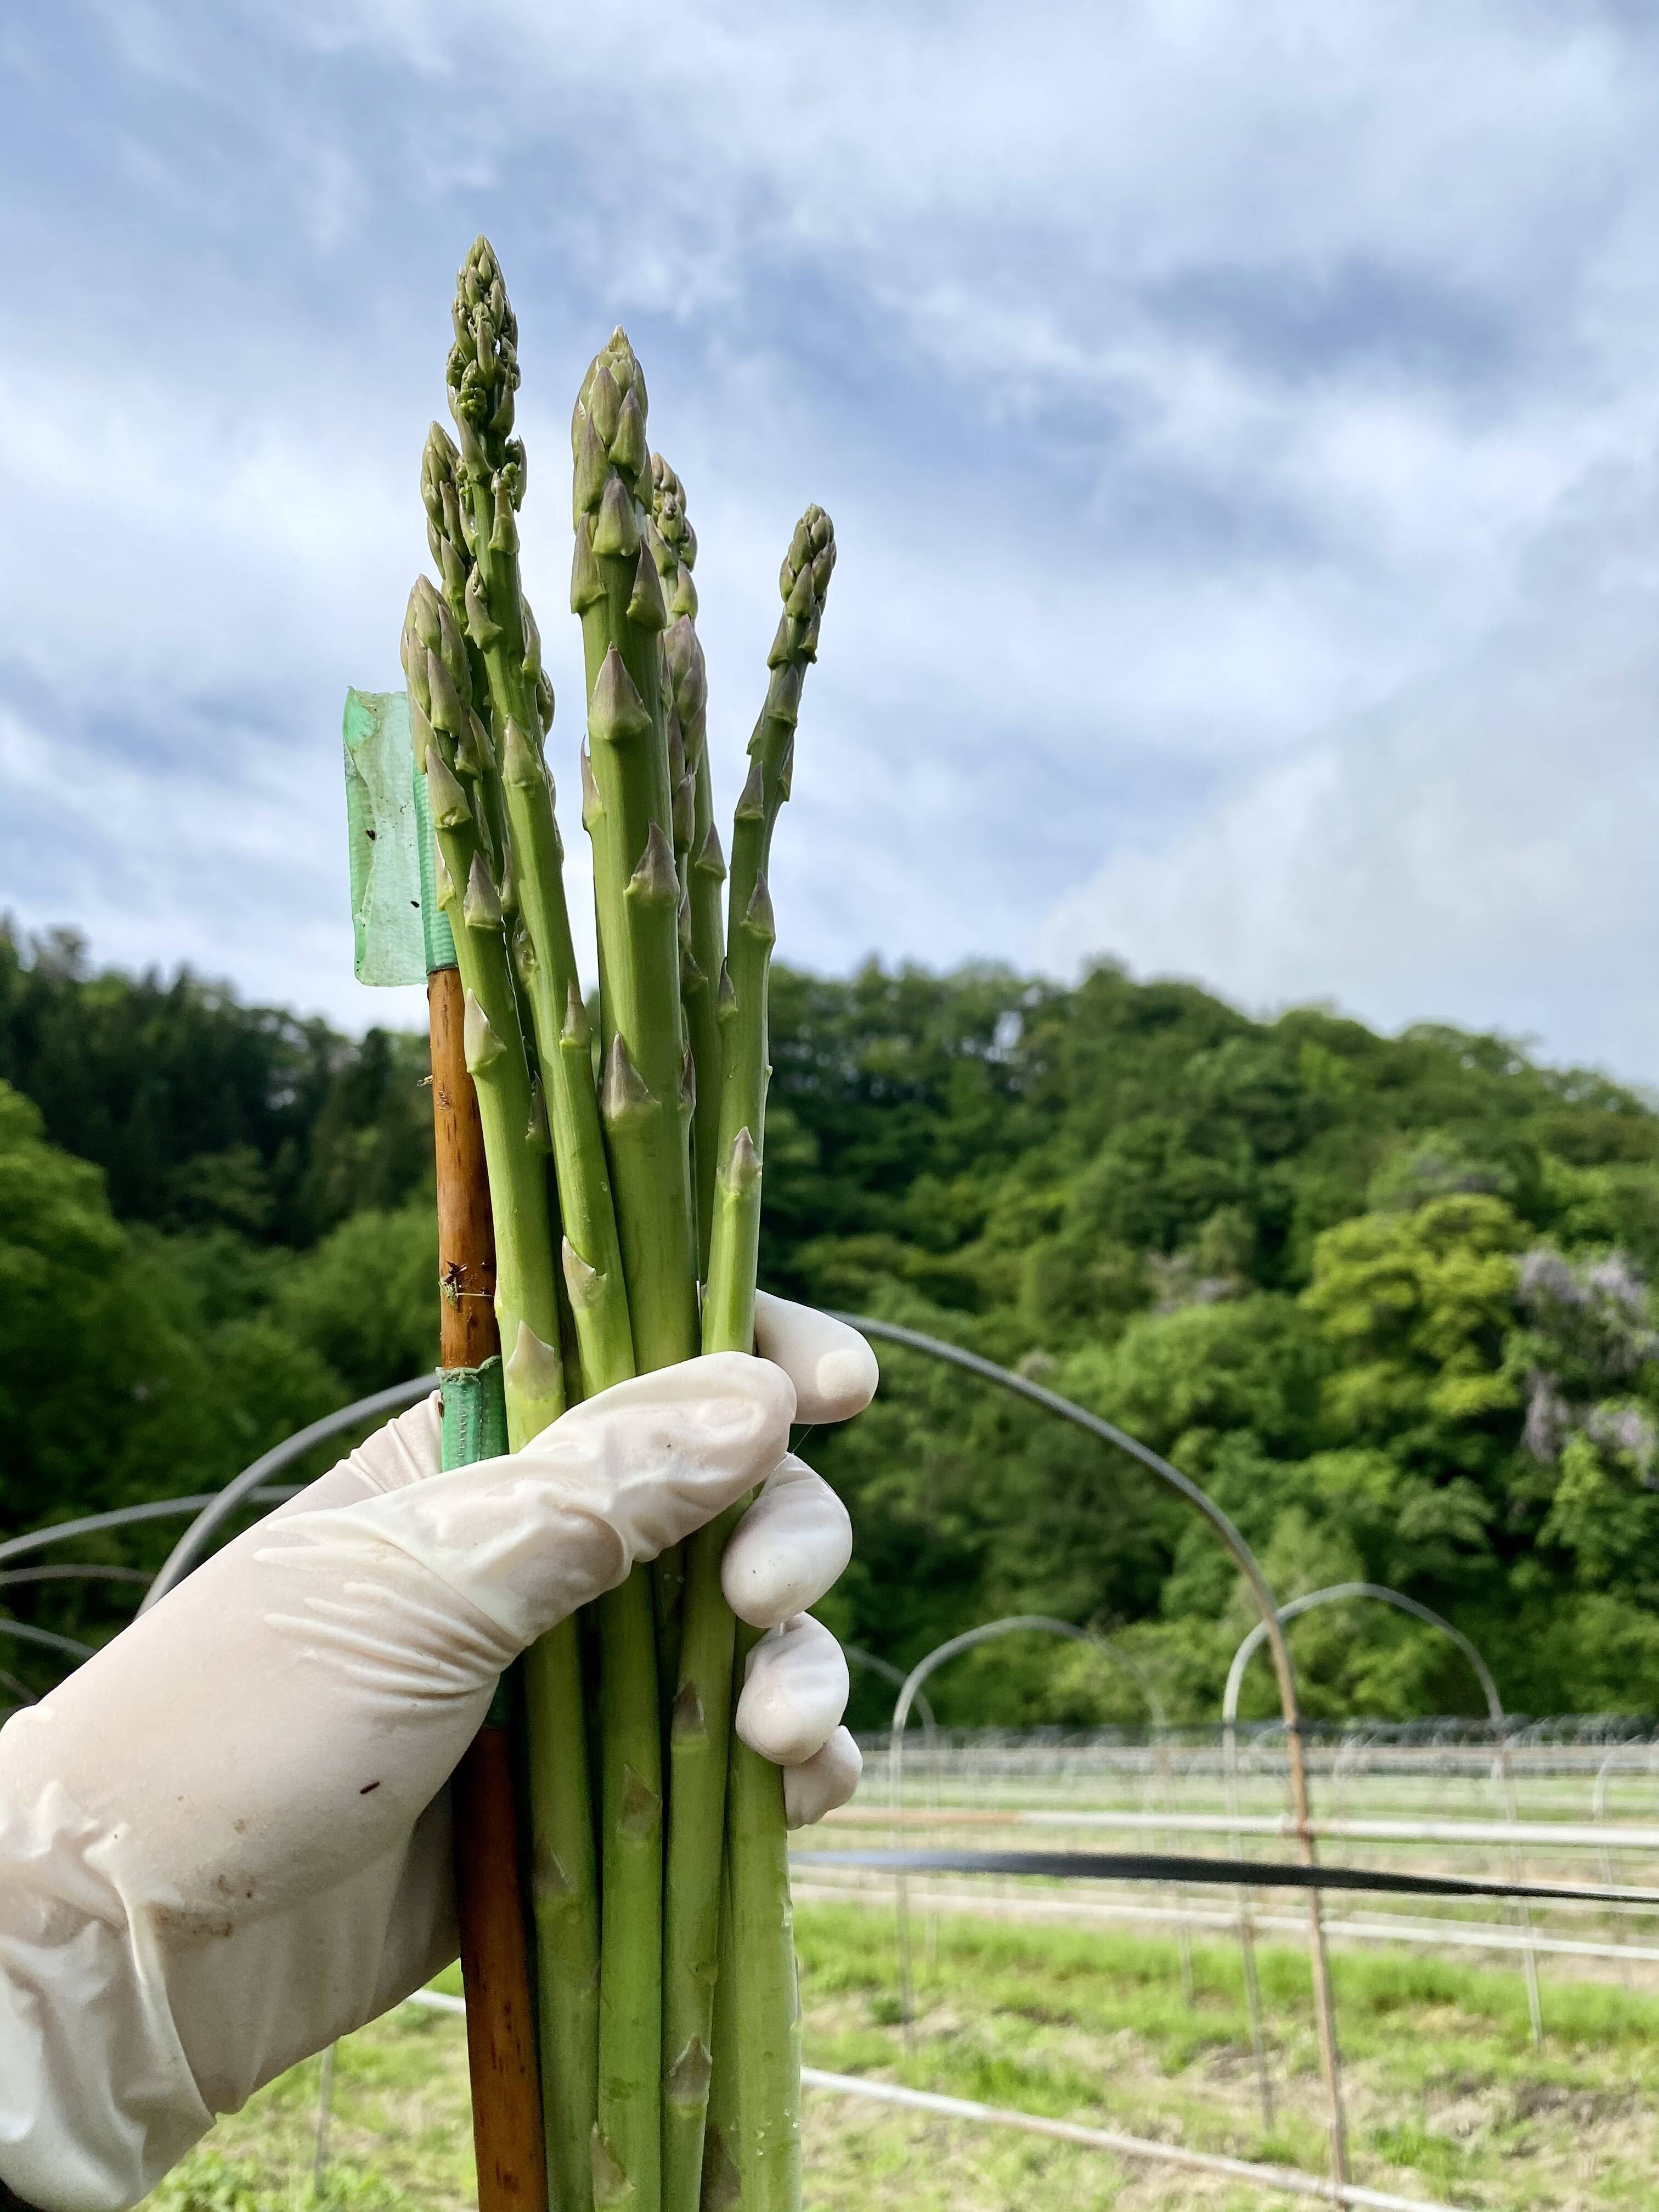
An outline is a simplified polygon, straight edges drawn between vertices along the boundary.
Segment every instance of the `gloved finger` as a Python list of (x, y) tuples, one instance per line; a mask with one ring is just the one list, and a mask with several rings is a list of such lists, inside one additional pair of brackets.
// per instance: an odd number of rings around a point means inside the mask
[(760, 1755), (787, 1768), (804, 1763), (822, 1749), (841, 1723), (851, 1691), (846, 1659), (836, 1638), (810, 1614), (800, 1613), (763, 1636), (750, 1652), (735, 1717), (736, 1729), (744, 1742)]
[(837, 1423), (860, 1413), (873, 1397), (879, 1378), (876, 1357), (866, 1339), (846, 1324), (813, 1309), (759, 1291), (755, 1305), (755, 1346), (757, 1353), (783, 1368), (795, 1386), (798, 1402), (797, 1419), (803, 1424)]
[(290, 1522), (291, 1537), (340, 1553), (343, 1574), (354, 1572), (345, 1556), (365, 1543), (392, 1544), (440, 1577), (522, 1650), (581, 1605), (622, 1583), (634, 1565), (681, 1540), (769, 1474), (784, 1454), (797, 1401), (788, 1375), (769, 1361), (727, 1352), (696, 1358), (624, 1382), (572, 1408), (518, 1453), (431, 1475), (331, 1515), (305, 1515)]
[(729, 1540), (722, 1559), (721, 1582), (726, 1601), (738, 1618), (757, 1627), (769, 1628), (806, 1609), (825, 1594), (843, 1572), (852, 1554), (853, 1532), (848, 1510), (830, 1486), (793, 1453), (783, 1457)]
[(854, 1737), (845, 1726), (839, 1726), (823, 1746), (809, 1759), (784, 1770), (783, 1783), (787, 1827), (792, 1830), (812, 1825), (852, 1798), (861, 1773), (862, 1758)]

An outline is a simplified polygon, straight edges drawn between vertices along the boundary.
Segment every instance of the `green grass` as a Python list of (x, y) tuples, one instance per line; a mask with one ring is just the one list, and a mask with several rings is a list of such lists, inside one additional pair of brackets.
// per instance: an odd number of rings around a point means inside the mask
[[(931, 1961), (919, 1936), (915, 2035), (908, 2046), (899, 2024), (891, 1917), (879, 1910), (814, 1904), (798, 1909), (808, 2063), (1227, 2153), (1322, 2170), (1323, 2108), (1305, 1963), (1291, 1946), (1263, 1945), (1258, 1954), (1276, 2096), (1273, 2127), (1261, 2126), (1237, 1949), (1222, 1943), (1194, 1946), (1194, 2004), (1184, 2002), (1174, 1942), (956, 1917), (942, 1920)], [(1354, 2177), (1372, 2185), (1498, 2212), (1633, 2212), (1653, 2205), (1659, 2096), (1659, 1998), (1591, 1980), (1546, 1978), (1546, 2046), (1533, 2049), (1520, 1973), (1413, 1955), (1349, 1951), (1334, 1960)], [(220, 2126), (149, 2201), (158, 2212), (399, 2212), (473, 2203), (463, 2031), (456, 2018), (407, 2008), (340, 2047), (329, 2166), (320, 2198), (311, 2185), (318, 2062), (297, 2069)], [(817, 2212), (987, 2212), (1054, 2205), (1071, 2212), (1175, 2212), (1176, 2207), (1246, 2208), (1293, 2200), (999, 2131), (809, 2092), (807, 2203)]]

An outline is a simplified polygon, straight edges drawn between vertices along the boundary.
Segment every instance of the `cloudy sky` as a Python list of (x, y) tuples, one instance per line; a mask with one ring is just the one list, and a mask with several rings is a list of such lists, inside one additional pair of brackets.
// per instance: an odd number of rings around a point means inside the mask
[(1645, 8), (1524, 0), (1133, 0), (769, 9), (696, 0), (630, 10), (477, 0), (58, 0), (0, 17), (9, 148), (0, 181), (8, 276), (0, 315), (0, 905), (28, 927), (74, 923), (105, 961), (191, 964), (254, 994), (360, 1023), (394, 1010), (350, 981), (337, 729), (343, 687), (394, 684), (400, 609), (425, 545), (415, 481), (425, 424), (439, 405), (453, 271), (478, 229), (495, 240), (520, 314), (530, 473), (526, 555), (561, 701), (552, 757), (573, 786), (580, 690), (565, 591), (568, 404), (589, 355), (621, 319), (648, 369), (653, 438), (688, 483), (725, 789), (760, 696), (780, 554), (807, 499), (832, 510), (842, 548), (777, 872), (782, 952), (832, 971), (875, 951), (941, 964), (986, 955), (1066, 974), (1092, 953), (1201, 979), (1254, 1007), (1328, 999), (1379, 1024), (1457, 1019), (1659, 1084), (1659, 33)]

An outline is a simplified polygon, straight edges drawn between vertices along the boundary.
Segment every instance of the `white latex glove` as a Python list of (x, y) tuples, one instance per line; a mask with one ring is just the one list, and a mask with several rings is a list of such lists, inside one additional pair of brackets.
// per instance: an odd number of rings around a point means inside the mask
[[(457, 1955), (447, 1780), (485, 1714), (498, 1676), (537, 1638), (750, 1489), (767, 1485), (727, 1547), (726, 1577), (745, 1619), (771, 1628), (828, 1589), (850, 1553), (846, 1512), (827, 1486), (786, 1454), (790, 1422), (840, 1420), (862, 1409), (876, 1385), (874, 1356), (854, 1333), (806, 1310), (763, 1297), (757, 1318), (757, 1358), (718, 1354), (634, 1380), (571, 1410), (519, 1455), (441, 1474), (435, 1397), (391, 1422), (320, 1480), (230, 1544), (43, 1700), (0, 1729), (0, 2185), (46, 2212), (111, 2212), (137, 2202), (212, 2124), (285, 2069), (401, 2001)], [(750, 1675), (739, 1707), (744, 1738), (793, 1764), (785, 1785), (792, 1817), (814, 1816), (850, 1794), (858, 1767), (835, 1699), (825, 1693), (823, 1650), (792, 1627)]]

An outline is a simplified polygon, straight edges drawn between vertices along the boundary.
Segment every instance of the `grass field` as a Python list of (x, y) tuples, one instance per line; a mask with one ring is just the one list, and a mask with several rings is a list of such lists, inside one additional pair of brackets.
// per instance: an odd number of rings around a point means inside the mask
[[(812, 1905), (797, 1911), (809, 2063), (1221, 2151), (1322, 2170), (1322, 2103), (1306, 1970), (1293, 1948), (1266, 1946), (1259, 1952), (1279, 2103), (1271, 2135), (1261, 2125), (1236, 1948), (1195, 1945), (1193, 2006), (1184, 2002), (1175, 1944), (1152, 1938), (951, 1918), (942, 1921), (932, 1963), (919, 1962), (917, 2033), (908, 2051), (899, 2025), (890, 1918), (865, 1907)], [(1492, 2212), (1645, 2212), (1659, 2200), (1659, 1998), (1560, 1974), (1547, 1979), (1547, 2043), (1533, 2049), (1519, 1974), (1417, 1955), (1352, 1952), (1334, 1960), (1355, 2180)], [(463, 2026), (457, 2017), (408, 2008), (340, 2046), (329, 2165), (320, 2198), (312, 2186), (319, 2061), (296, 2069), (220, 2127), (149, 2201), (157, 2212), (252, 2212), (256, 2206), (433, 2212), (473, 2203)], [(1178, 2206), (1253, 2208), (1297, 2200), (991, 2130), (808, 2092), (806, 2203), (821, 2212), (1000, 2212), (1051, 2205), (1068, 2212), (1174, 2212)]]

